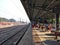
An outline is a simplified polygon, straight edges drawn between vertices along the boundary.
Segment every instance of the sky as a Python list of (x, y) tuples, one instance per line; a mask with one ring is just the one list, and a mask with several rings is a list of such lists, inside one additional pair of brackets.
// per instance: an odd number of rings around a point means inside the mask
[(20, 0), (0, 0), (0, 17), (3, 17), (9, 19), (13, 18), (14, 19), (18, 21), (21, 20), (22, 21), (23, 20), (24, 22), (28, 21), (26, 22), (30, 22), (29, 17), (28, 19), (27, 13), (26, 13), (24, 8)]

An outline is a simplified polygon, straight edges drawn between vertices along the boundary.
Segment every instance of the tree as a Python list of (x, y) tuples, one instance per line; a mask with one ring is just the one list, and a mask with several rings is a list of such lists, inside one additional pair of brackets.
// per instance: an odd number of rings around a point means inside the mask
[(0, 17), (0, 22), (4, 21), (8, 21), (8, 19)]

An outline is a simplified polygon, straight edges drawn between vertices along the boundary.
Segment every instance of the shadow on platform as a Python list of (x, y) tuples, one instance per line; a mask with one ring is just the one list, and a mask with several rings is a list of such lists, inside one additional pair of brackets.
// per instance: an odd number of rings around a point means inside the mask
[(47, 40), (42, 42), (44, 43), (42, 44), (47, 45), (60, 45), (60, 43), (56, 42), (58, 41), (52, 40)]

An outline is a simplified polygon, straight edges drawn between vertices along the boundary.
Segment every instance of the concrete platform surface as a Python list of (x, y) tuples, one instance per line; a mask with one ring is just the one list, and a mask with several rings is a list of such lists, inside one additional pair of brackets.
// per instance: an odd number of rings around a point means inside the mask
[(36, 45), (60, 45), (60, 43), (55, 40), (55, 36), (50, 33), (52, 32), (40, 32), (39, 30), (33, 29), (32, 32), (33, 37), (33, 41), (35, 44)]

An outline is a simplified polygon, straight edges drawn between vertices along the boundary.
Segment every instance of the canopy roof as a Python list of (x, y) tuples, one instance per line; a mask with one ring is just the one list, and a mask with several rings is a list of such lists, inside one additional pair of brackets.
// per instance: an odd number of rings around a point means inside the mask
[[(30, 20), (34, 20), (36, 18), (40, 17), (44, 18), (49, 17), (50, 18), (55, 16), (56, 12), (58, 12), (56, 13), (60, 12), (60, 0), (21, 0), (22, 3), (30, 19)], [(56, 11), (56, 9), (57, 9), (57, 10)], [(54, 12), (54, 13), (53, 14), (53, 12)]]

